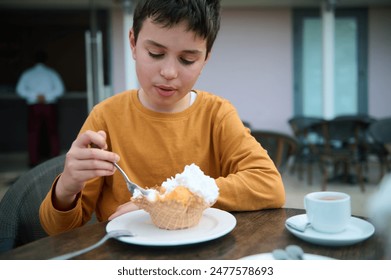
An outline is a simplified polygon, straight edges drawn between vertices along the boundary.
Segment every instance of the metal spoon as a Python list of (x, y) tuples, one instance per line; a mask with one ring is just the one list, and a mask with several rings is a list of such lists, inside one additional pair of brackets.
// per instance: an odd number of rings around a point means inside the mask
[(293, 229), (301, 232), (305, 232), (306, 229), (310, 227), (311, 227), (311, 223), (307, 222), (303, 223), (298, 223), (296, 222), (294, 223), (288, 220), (287, 219), (286, 224), (287, 226)]
[(133, 194), (136, 189), (140, 191), (144, 196), (148, 196), (149, 195), (153, 192), (152, 190), (148, 190), (143, 188), (139, 186), (135, 183), (131, 181), (123, 170), (119, 167), (117, 163), (113, 163), (114, 165), (120, 172), (123, 176), (125, 180), (129, 191)]
[(287, 260), (291, 259), (287, 252), (285, 250), (281, 249), (277, 249), (273, 250), (272, 254), (274, 259), (279, 260)]
[(285, 250), (290, 257), (291, 259), (296, 260), (303, 260), (304, 254), (304, 252), (301, 247), (300, 247), (296, 245), (288, 245), (285, 249)]
[(134, 234), (127, 230), (115, 230), (108, 232), (103, 238), (94, 244), (86, 248), (69, 253), (52, 258), (50, 259), (55, 260), (67, 260), (90, 251), (100, 246), (109, 239), (112, 238), (125, 237), (123, 236), (131, 237), (135, 236)]
[[(113, 162), (114, 166), (118, 169), (123, 176), (125, 180), (129, 191), (133, 194), (134, 194), (134, 190), (137, 189), (145, 196), (148, 196), (152, 192), (151, 190), (147, 190), (139, 186), (135, 183), (131, 181), (123, 170), (119, 167), (117, 163)], [(100, 149), (98, 146), (92, 143), (89, 145), (93, 148)]]

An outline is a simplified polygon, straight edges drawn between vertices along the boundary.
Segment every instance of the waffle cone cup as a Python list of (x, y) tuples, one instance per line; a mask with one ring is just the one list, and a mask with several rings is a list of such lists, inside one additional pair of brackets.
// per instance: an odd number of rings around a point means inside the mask
[(197, 225), (201, 218), (204, 210), (210, 206), (200, 197), (196, 195), (192, 195), (186, 203), (174, 200), (163, 200), (149, 201), (146, 197), (142, 196), (132, 200), (139, 208), (144, 210), (149, 213), (152, 221), (156, 226), (163, 229), (173, 230), (189, 228)]

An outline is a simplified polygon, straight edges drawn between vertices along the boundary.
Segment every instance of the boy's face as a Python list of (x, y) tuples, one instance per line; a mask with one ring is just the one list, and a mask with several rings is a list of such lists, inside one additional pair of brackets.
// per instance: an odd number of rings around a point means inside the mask
[(130, 34), (130, 41), (133, 57), (136, 63), (136, 71), (141, 88), (139, 92), (139, 97), (144, 106), (152, 110), (159, 112), (178, 112), (186, 109), (189, 105), (189, 98), (188, 94), (192, 89), (207, 61), (206, 56), (206, 40), (197, 36), (191, 31), (186, 31), (187, 26), (184, 22), (169, 28), (165, 28), (160, 25), (154, 24), (148, 17), (144, 22), (137, 39), (137, 45), (132, 30)]

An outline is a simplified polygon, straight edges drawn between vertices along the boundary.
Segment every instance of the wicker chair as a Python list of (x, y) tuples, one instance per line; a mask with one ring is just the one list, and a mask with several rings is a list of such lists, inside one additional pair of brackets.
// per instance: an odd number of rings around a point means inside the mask
[(15, 182), (11, 185), (0, 203), (0, 252), (4, 252), (17, 247), (41, 238), (47, 236), (40, 223), (39, 216), (39, 208), (42, 201), (47, 194), (56, 176), (62, 172), (64, 164), (65, 155), (61, 155), (44, 162), (25, 173)]
[(297, 154), (294, 160), (294, 164), (291, 171), (293, 172), (297, 169), (299, 179), (302, 180), (303, 178), (303, 170), (306, 170), (307, 178), (307, 182), (310, 186), (312, 184), (312, 180), (313, 174), (312, 170), (314, 164), (318, 162), (317, 154), (313, 151), (315, 147), (319, 146), (321, 132), (317, 130), (316, 125), (321, 123), (324, 121), (322, 118), (305, 116), (297, 116), (288, 120), (288, 122), (296, 139), (298, 143), (298, 147)]
[[(322, 172), (323, 177), (322, 190), (326, 190), (328, 181), (333, 178), (331, 175), (338, 179), (340, 178), (347, 182), (356, 177), (363, 193), (365, 191), (363, 171), (361, 166), (366, 165), (366, 155), (360, 150), (361, 136), (364, 134), (367, 124), (358, 119), (348, 119), (342, 118), (323, 122), (317, 126), (319, 126), (318, 130), (324, 131), (322, 137), (324, 144), (317, 152), (317, 154)], [(355, 171), (355, 176), (350, 176), (349, 172), (351, 167), (353, 167)], [(344, 167), (343, 171), (340, 177), (338, 173), (340, 165)]]
[(375, 143), (381, 146), (381, 150), (378, 152), (378, 156), (381, 166), (381, 173), (380, 177), (382, 178), (384, 175), (384, 168), (389, 172), (391, 171), (391, 165), (390, 161), (391, 151), (391, 117), (387, 118), (379, 119), (375, 121), (370, 125), (369, 129), (369, 133), (372, 137)]
[(268, 153), (270, 157), (273, 161), (277, 168), (282, 174), (286, 168), (290, 157), (295, 155), (297, 150), (297, 141), (292, 137), (284, 133), (274, 131), (258, 130), (254, 130), (250, 132), (254, 137)]

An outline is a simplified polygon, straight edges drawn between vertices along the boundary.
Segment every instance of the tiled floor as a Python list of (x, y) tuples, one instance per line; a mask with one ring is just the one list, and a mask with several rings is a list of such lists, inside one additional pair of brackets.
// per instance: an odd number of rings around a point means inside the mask
[[(353, 185), (337, 183), (330, 183), (328, 186), (328, 190), (332, 190), (345, 192), (351, 195), (352, 201), (352, 212), (354, 215), (367, 216), (366, 209), (366, 204), (369, 197), (378, 189), (377, 185), (379, 181), (379, 165), (375, 162), (371, 162), (369, 168), (368, 181), (366, 184), (366, 191), (363, 193), (357, 185)], [(314, 168), (314, 175), (313, 184), (309, 185), (304, 181), (300, 181), (295, 174), (290, 174), (286, 171), (283, 175), (283, 179), (286, 191), (286, 203), (285, 207), (303, 208), (303, 199), (305, 194), (311, 192), (320, 190), (320, 177), (317, 168)], [(29, 169), (27, 163), (27, 155), (23, 153), (14, 153), (10, 154), (0, 154), (0, 200), (7, 190), (9, 185), (18, 178), (18, 177)]]

